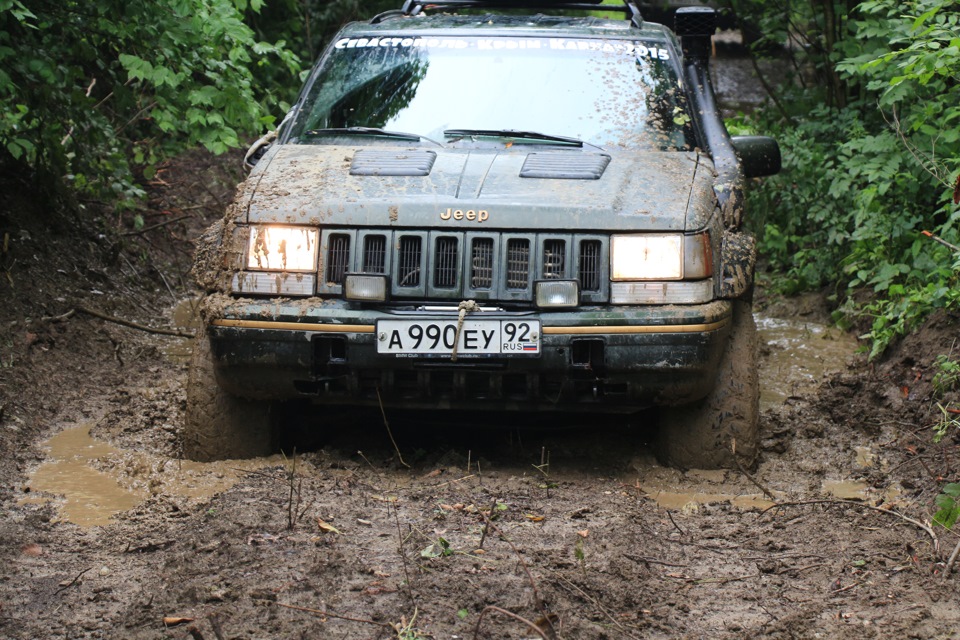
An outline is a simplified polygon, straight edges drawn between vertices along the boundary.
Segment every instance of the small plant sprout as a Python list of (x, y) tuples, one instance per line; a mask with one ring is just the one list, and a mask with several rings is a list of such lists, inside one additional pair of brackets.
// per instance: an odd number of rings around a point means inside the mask
[(423, 632), (415, 627), (415, 622), (419, 611), (415, 607), (414, 612), (409, 621), (402, 615), (399, 623), (390, 623), (396, 635), (397, 640), (420, 640), (431, 636), (424, 635)]
[(933, 439), (935, 443), (939, 443), (947, 434), (950, 430), (960, 429), (960, 416), (956, 416), (948, 409), (938, 402), (936, 405), (941, 414), (937, 422), (933, 427), (935, 432)]
[(447, 540), (439, 536), (436, 540), (420, 551), (421, 557), (431, 559), (429, 558), (447, 557), (452, 555), (455, 553)]
[(937, 369), (932, 381), (936, 394), (941, 397), (951, 390), (960, 387), (960, 362), (953, 360), (948, 354), (941, 354), (937, 358), (934, 364)]

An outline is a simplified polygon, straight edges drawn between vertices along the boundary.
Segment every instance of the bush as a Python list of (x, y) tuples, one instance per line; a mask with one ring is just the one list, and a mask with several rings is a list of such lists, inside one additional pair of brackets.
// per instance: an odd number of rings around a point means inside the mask
[(199, 144), (214, 152), (222, 152), (273, 123), (267, 112), (282, 106), (282, 96), (254, 84), (251, 68), (263, 64), (277, 65), (293, 75), (299, 70), (298, 59), (281, 44), (260, 43), (243, 20), (243, 11), (259, 11), (261, 0), (160, 0), (156, 2), (126, 2), (122, 0), (72, 0), (26, 5), (19, 0), (0, 0), (0, 166), (65, 180), (71, 191), (132, 207), (142, 193), (135, 176), (151, 179), (158, 161)]
[[(796, 74), (781, 90), (788, 98), (760, 112), (754, 119), (779, 138), (784, 152), (784, 173), (759, 186), (755, 195), (763, 214), (752, 222), (771, 267), (784, 275), (776, 283), (786, 292), (832, 285), (845, 298), (837, 317), (842, 322), (865, 327), (872, 357), (936, 308), (960, 306), (960, 255), (921, 232), (929, 231), (951, 244), (960, 244), (960, 211), (953, 190), (960, 182), (960, 16), (951, 0), (865, 1), (847, 16), (841, 4), (813, 0), (787, 17), (806, 46), (789, 49), (798, 59), (796, 68), (821, 78), (817, 83)], [(815, 8), (832, 3), (836, 21), (818, 20)], [(764, 20), (783, 19), (765, 12)], [(758, 123), (745, 121), (739, 127), (753, 127)]]

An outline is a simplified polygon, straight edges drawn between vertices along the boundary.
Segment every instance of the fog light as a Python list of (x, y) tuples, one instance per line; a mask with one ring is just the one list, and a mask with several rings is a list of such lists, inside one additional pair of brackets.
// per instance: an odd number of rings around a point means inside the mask
[(549, 280), (535, 282), (535, 295), (536, 305), (541, 308), (570, 308), (579, 306), (579, 283), (574, 280)]
[(345, 298), (349, 300), (371, 302), (382, 302), (386, 301), (387, 293), (387, 277), (383, 275), (355, 274), (345, 274), (344, 292)]

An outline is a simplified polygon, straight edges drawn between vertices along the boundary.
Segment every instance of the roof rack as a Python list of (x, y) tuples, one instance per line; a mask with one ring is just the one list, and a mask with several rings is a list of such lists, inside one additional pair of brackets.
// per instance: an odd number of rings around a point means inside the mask
[(424, 0), (404, 0), (403, 8), (398, 11), (391, 11), (377, 17), (384, 17), (388, 14), (396, 15), (398, 13), (408, 16), (415, 16), (427, 9), (530, 9), (612, 11), (624, 13), (633, 25), (638, 27), (642, 26), (642, 18), (638, 7), (630, 0), (623, 0), (623, 5), (603, 4), (603, 0), (436, 0), (432, 1)]

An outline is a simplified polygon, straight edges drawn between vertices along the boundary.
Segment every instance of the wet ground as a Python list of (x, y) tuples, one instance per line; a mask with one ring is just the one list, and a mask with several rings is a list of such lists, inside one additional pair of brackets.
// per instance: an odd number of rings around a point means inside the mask
[[(56, 519), (87, 527), (109, 524), (114, 515), (134, 508), (159, 492), (185, 500), (204, 501), (234, 485), (247, 473), (284, 462), (279, 458), (223, 463), (201, 463), (172, 459), (135, 449), (124, 451), (90, 435), (94, 422), (65, 428), (40, 445), (46, 454), (44, 462), (35, 468), (27, 482), (30, 495), (22, 500), (24, 504), (50, 504), (56, 509)], [(853, 337), (823, 325), (791, 319), (772, 318), (761, 315), (757, 319), (763, 355), (761, 409), (776, 409), (789, 398), (811, 392), (820, 381), (841, 369), (854, 355), (857, 345)], [(761, 494), (723, 493), (723, 472), (701, 473), (712, 486), (710, 493), (691, 491), (682, 492), (668, 480), (659, 480), (657, 471), (651, 471), (651, 480), (641, 489), (660, 506), (669, 509), (682, 509), (691, 504), (728, 502), (739, 508), (753, 507), (766, 508), (774, 504)], [(173, 326), (188, 330), (197, 327), (195, 298), (187, 298), (173, 308), (170, 318)], [(859, 483), (834, 481), (824, 484), (825, 492), (844, 498), (861, 497), (866, 486)], [(174, 340), (161, 350), (171, 363), (186, 364), (191, 350), (191, 340)], [(872, 464), (876, 456), (864, 448), (857, 461), (864, 467)], [(159, 472), (145, 485), (134, 476), (143, 469)], [(573, 430), (583, 427), (582, 422), (567, 419), (562, 427)], [(114, 428), (123, 432), (126, 425), (116, 424)], [(450, 424), (439, 428), (456, 429), (457, 425)]]

